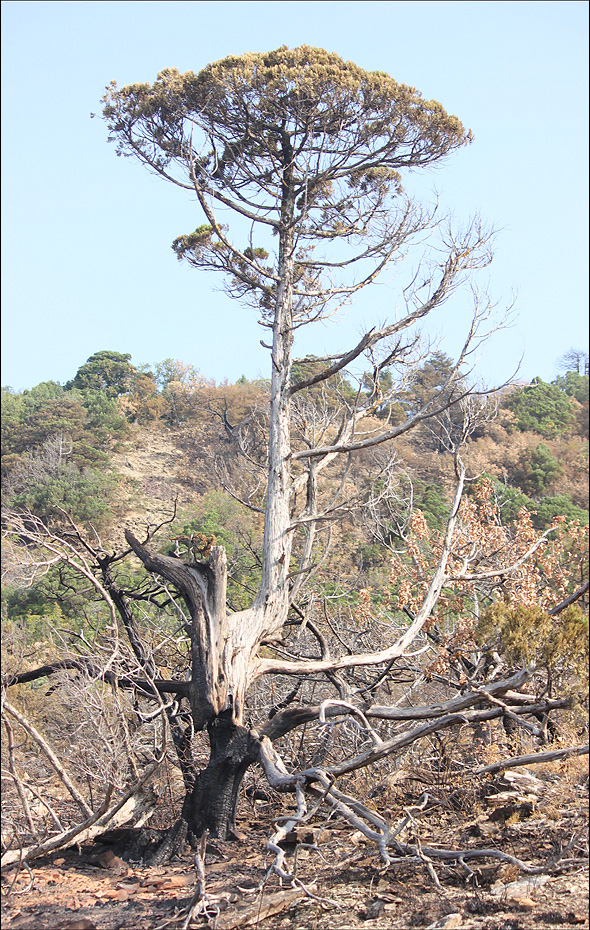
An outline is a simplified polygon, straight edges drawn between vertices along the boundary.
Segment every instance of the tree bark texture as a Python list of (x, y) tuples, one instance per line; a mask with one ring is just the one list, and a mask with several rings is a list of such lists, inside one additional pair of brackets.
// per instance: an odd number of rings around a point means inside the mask
[(231, 679), (231, 642), (228, 633), (228, 618), (226, 604), (227, 565), (224, 547), (213, 547), (209, 561), (205, 563), (188, 564), (176, 558), (150, 552), (130, 532), (126, 531), (126, 539), (147, 570), (158, 573), (177, 587), (186, 603), (190, 613), (191, 675), (188, 692), (195, 729), (202, 730), (219, 714), (233, 705), (233, 697), (229, 686)]
[(211, 754), (207, 767), (198, 774), (193, 790), (185, 798), (182, 816), (188, 825), (189, 839), (200, 837), (207, 830), (211, 836), (225, 839), (235, 831), (235, 821), (240, 787), (246, 770), (257, 758), (258, 742), (253, 739), (248, 729), (234, 724), (229, 711), (220, 715), (208, 726)]

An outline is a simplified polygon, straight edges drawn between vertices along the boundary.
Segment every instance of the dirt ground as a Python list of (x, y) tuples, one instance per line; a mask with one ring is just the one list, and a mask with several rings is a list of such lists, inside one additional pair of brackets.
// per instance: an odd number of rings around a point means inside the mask
[[(299, 836), (300, 847), (287, 846), (287, 864), (305, 888), (280, 884), (276, 874), (265, 880), (272, 858), (265, 848), (274, 819), (281, 811), (269, 804), (244, 812), (239, 825), (243, 839), (231, 842), (209, 841), (206, 854), (206, 913), (193, 917), (190, 926), (224, 930), (259, 926), (265, 930), (325, 930), (437, 928), (475, 930), (539, 930), (556, 927), (588, 927), (588, 874), (573, 839), (579, 837), (587, 820), (587, 802), (579, 801), (560, 813), (545, 806), (528, 816), (513, 814), (504, 820), (488, 809), (469, 817), (439, 810), (421, 819), (405, 839), (431, 846), (497, 848), (542, 869), (539, 875), (525, 875), (515, 865), (480, 859), (471, 877), (460, 866), (433, 864), (441, 888), (437, 888), (423, 863), (396, 862), (385, 868), (371, 845), (342, 822), (331, 821), (308, 836)], [(166, 867), (152, 868), (120, 859), (115, 848), (100, 843), (61, 851), (3, 878), (2, 927), (8, 930), (175, 930), (184, 926), (195, 888), (195, 868), (190, 852)], [(551, 870), (550, 863), (564, 848), (573, 861), (561, 874)]]

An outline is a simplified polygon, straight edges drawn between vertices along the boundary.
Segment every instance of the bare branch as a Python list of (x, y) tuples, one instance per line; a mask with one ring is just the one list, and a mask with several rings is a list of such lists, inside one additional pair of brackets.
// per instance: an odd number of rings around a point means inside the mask
[(546, 752), (538, 752), (504, 759), (499, 762), (477, 768), (472, 772), (470, 777), (501, 772), (509, 768), (547, 763), (572, 756), (583, 755), (589, 753), (589, 744), (558, 750), (554, 750)]
[(2, 703), (2, 715), (9, 713), (30, 736), (42, 750), (73, 799), (86, 817), (91, 818), (93, 812), (85, 800), (80, 794), (69, 775), (51, 747), (38, 731), (20, 712), (4, 699)]

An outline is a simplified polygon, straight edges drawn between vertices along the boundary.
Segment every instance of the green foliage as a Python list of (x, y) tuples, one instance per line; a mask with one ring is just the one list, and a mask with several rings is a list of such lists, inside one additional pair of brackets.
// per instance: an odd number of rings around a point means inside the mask
[(400, 206), (400, 168), (432, 165), (472, 139), (470, 133), (436, 101), (426, 101), (415, 88), (400, 84), (381, 72), (369, 72), (326, 51), (304, 46), (292, 50), (284, 46), (271, 52), (228, 56), (194, 73), (165, 68), (153, 84), (137, 83), (120, 89), (112, 81), (103, 99), (103, 113), (118, 154), (134, 157), (173, 183), (196, 190), (203, 206), (202, 194), (217, 196), (224, 206), (253, 222), (254, 236), (245, 249), (232, 243), (229, 229), (204, 207), (206, 223), (187, 235), (178, 236), (172, 246), (178, 257), (199, 268), (217, 269), (226, 275), (226, 291), (265, 315), (274, 307), (279, 277), (277, 252), (267, 254), (267, 233), (288, 234), (298, 228), (292, 273), (295, 316), (308, 320), (342, 295), (332, 280), (337, 267), (346, 278), (350, 261), (326, 263), (323, 256), (314, 254), (315, 244), (329, 245), (335, 240), (355, 247), (361, 241), (362, 254), (351, 260), (382, 260), (388, 253), (396, 223), (388, 223), (388, 214), (403, 216), (404, 233), (408, 216)]
[(193, 382), (198, 381), (200, 377), (198, 369), (191, 365), (186, 364), (175, 359), (168, 358), (156, 364), (154, 378), (159, 390), (164, 391), (169, 384), (176, 382), (182, 385), (187, 385)]
[(110, 448), (120, 440), (124, 440), (128, 434), (128, 427), (125, 420), (120, 414), (116, 400), (101, 392), (97, 393), (87, 390), (82, 393), (81, 403), (86, 411), (86, 417), (84, 423), (84, 431), (86, 444), (105, 451)]
[[(339, 372), (328, 379), (311, 385), (302, 391), (303, 395), (318, 398), (322, 397), (326, 401), (338, 404), (342, 398), (353, 400), (355, 396), (355, 391), (348, 380)], [(321, 374), (327, 368), (327, 363), (311, 355), (293, 362), (291, 377), (292, 383), (296, 384), (313, 378)]]
[(525, 474), (521, 483), (523, 490), (530, 495), (538, 497), (544, 494), (553, 484), (557, 477), (563, 474), (563, 469), (546, 444), (541, 442), (531, 456), (527, 464)]
[(34, 411), (48, 402), (62, 398), (64, 389), (58, 382), (52, 381), (47, 382), (43, 382), (34, 387), (29, 390), (25, 390), (22, 395), (26, 408), (30, 411)]
[[(87, 642), (92, 643), (106, 630), (110, 628), (111, 618), (108, 606), (78, 573), (61, 564), (51, 565), (45, 574), (37, 577), (31, 585), (23, 588), (8, 583), (2, 587), (2, 609), (3, 631), (18, 629), (21, 639), (29, 648), (34, 647), (36, 658), (40, 660), (39, 649), (41, 645), (53, 652), (62, 653), (65, 643), (70, 642), (75, 652), (79, 651), (80, 642), (79, 635), (82, 631)], [(126, 566), (122, 571), (130, 578), (133, 571)], [(151, 606), (146, 604), (143, 613), (148, 614)]]
[[(134, 371), (127, 361), (130, 356), (121, 356), (117, 353), (96, 353), (80, 371), (68, 389), (53, 381), (42, 383), (29, 390), (16, 393), (7, 388), (2, 391), (2, 468), (4, 476), (4, 502), (9, 506), (30, 509), (46, 521), (60, 519), (60, 507), (76, 520), (103, 525), (111, 513), (117, 481), (112, 471), (108, 453), (128, 434), (128, 425), (117, 409), (115, 381), (121, 386), (124, 371)], [(73, 386), (75, 381), (86, 386), (82, 389)], [(105, 383), (111, 378), (111, 390)]]
[(554, 384), (549, 384), (535, 378), (531, 384), (511, 394), (505, 405), (515, 415), (518, 428), (523, 431), (530, 431), (539, 433), (546, 438), (550, 438), (567, 433), (575, 418), (575, 410), (567, 394)]
[[(536, 506), (533, 500), (522, 492), (519, 488), (505, 485), (503, 483), (489, 475), (483, 474), (480, 480), (491, 480), (493, 484), (496, 500), (499, 510), (501, 521), (503, 525), (508, 525), (514, 523), (520, 510), (524, 507), (532, 514)], [(471, 495), (475, 490), (475, 486), (468, 488), (468, 494)]]
[(104, 468), (108, 462), (107, 451), (118, 441), (126, 437), (128, 426), (117, 410), (116, 401), (104, 394), (91, 391), (67, 390), (55, 382), (46, 382), (16, 395), (6, 388), (2, 393), (2, 466), (5, 474), (29, 454), (51, 440), (60, 440), (63, 455), (80, 468), (100, 466)]
[[(576, 520), (585, 526), (588, 522), (588, 511), (574, 504), (569, 496), (564, 494), (544, 497), (537, 502), (523, 492), (517, 487), (510, 487), (490, 475), (485, 474), (480, 477), (493, 483), (495, 496), (502, 524), (506, 526), (515, 522), (519, 512), (524, 507), (531, 515), (532, 524), (536, 530), (543, 531), (549, 527), (556, 516), (565, 516), (568, 522)], [(470, 497), (475, 491), (476, 485), (472, 485), (467, 492)]]
[[(174, 68), (163, 69), (154, 84), (135, 84), (118, 91), (113, 81), (105, 96), (103, 114), (122, 152), (126, 152), (130, 131), (135, 127), (154, 134), (156, 126), (162, 127), (157, 137), (161, 167), (187, 156), (176, 143), (180, 119), (184, 116), (193, 122), (203, 115), (214, 134), (223, 134), (227, 142), (225, 150), (208, 158), (204, 166), (213, 178), (222, 178), (239, 169), (237, 161), (262, 160), (265, 141), (278, 135), (275, 126), (283, 124), (288, 131), (299, 123), (301, 135), (335, 137), (342, 126), (358, 122), (357, 143), (378, 145), (383, 160), (358, 173), (353, 182), (378, 183), (391, 165), (391, 152), (414, 143), (416, 156), (426, 163), (447, 154), (470, 139), (458, 119), (447, 115), (441, 105), (434, 101), (425, 101), (414, 88), (398, 84), (383, 72), (369, 72), (324, 50), (305, 46), (293, 49), (283, 46), (275, 51), (230, 56), (209, 65), (196, 75), (192, 72), (181, 74)], [(245, 118), (250, 131), (244, 132)]]
[(401, 399), (409, 414), (415, 414), (425, 406), (443, 387), (451, 375), (454, 364), (452, 359), (445, 352), (435, 351), (422, 366), (413, 373), (408, 388)]
[[(59, 508), (66, 510), (76, 520), (107, 528), (118, 502), (118, 480), (109, 467), (109, 452), (130, 430), (121, 414), (140, 422), (163, 420), (158, 427), (164, 434), (173, 412), (187, 424), (192, 449), (198, 436), (199, 459), (224, 451), (223, 441), (232, 446), (225, 431), (218, 426), (224, 411), (231, 425), (248, 417), (252, 407), (267, 400), (258, 394), (268, 386), (243, 377), (234, 385), (217, 386), (206, 382), (195, 367), (168, 358), (149, 370), (137, 371), (129, 392), (116, 398), (92, 390), (66, 389), (52, 380), (24, 392), (2, 389), (3, 414), (2, 429), (5, 476), (4, 495), (6, 504), (30, 508), (49, 523), (62, 519)], [(206, 492), (198, 508), (179, 519), (170, 533), (214, 542), (227, 547), (230, 575), (230, 601), (235, 608), (246, 605), (259, 584), (260, 520), (223, 492), (214, 490)], [(534, 528), (544, 531), (556, 515), (588, 524), (588, 511), (574, 504), (568, 493), (546, 496), (563, 468), (565, 442), (540, 442), (522, 470), (509, 476), (522, 487), (509, 487), (494, 478), (494, 488), (504, 526), (514, 522), (523, 505), (531, 512)], [(436, 479), (437, 457), (430, 456), (429, 481), (421, 481), (419, 463), (410, 467), (414, 507), (422, 512), (431, 531), (443, 528), (449, 506), (444, 478)], [(452, 360), (436, 352), (416, 374), (404, 406), (419, 409), (447, 379)], [(339, 551), (340, 572), (351, 572), (353, 563), (378, 575), (388, 554), (383, 546), (362, 539), (356, 531)], [(307, 403), (328, 404), (354, 395), (353, 389), (342, 375), (302, 391)], [(18, 615), (43, 616), (42, 599), (58, 604), (70, 623), (88, 607), (78, 600), (70, 615), (70, 605), (58, 597), (58, 580), (37, 590), (38, 603), (32, 603)], [(565, 402), (577, 408), (576, 390), (587, 383), (587, 377), (570, 372), (551, 387)], [(310, 356), (293, 364), (293, 381), (306, 379), (323, 370), (325, 363)], [(205, 467), (199, 475), (199, 490), (210, 487)], [(181, 557), (198, 557), (188, 551), (186, 541), (179, 544)], [(388, 371), (381, 372), (382, 387), (389, 388)], [(218, 419), (210, 426), (211, 410), (216, 408)], [(230, 460), (239, 478), (240, 461)], [(562, 475), (558, 488), (567, 488)], [(371, 391), (369, 375), (364, 386)], [(574, 499), (583, 504), (583, 495)], [(533, 444), (528, 436), (526, 448)]]
[[(437, 350), (428, 358), (424, 364), (413, 372), (406, 388), (398, 397), (398, 402), (405, 412), (405, 417), (415, 415), (436, 398), (437, 402), (449, 402), (462, 386), (462, 380), (453, 374), (454, 363), (451, 357)], [(444, 451), (446, 447), (446, 432), (441, 427), (437, 428), (435, 421), (430, 421), (427, 425), (418, 429), (416, 435), (420, 437), (419, 442), (423, 448), (438, 452)], [(446, 428), (453, 431), (454, 427), (460, 428), (463, 416), (459, 407), (451, 405), (448, 410)]]
[(8, 450), (8, 444), (10, 444), (11, 437), (15, 437), (18, 432), (19, 426), (24, 419), (25, 415), (25, 401), (22, 393), (13, 391), (11, 387), (3, 387), (1, 393), (1, 404), (2, 408), (1, 425), (2, 447), (2, 455), (4, 456)]
[(577, 424), (578, 432), (583, 436), (588, 437), (589, 433), (589, 392), (588, 357), (586, 353), (583, 362), (586, 374), (582, 374), (578, 371), (567, 371), (564, 376), (558, 376), (553, 383), (569, 397), (573, 398), (580, 406), (577, 415)]
[(21, 629), (26, 644), (35, 644), (47, 641), (53, 630), (63, 628), (65, 621), (64, 613), (60, 605), (55, 601), (48, 598), (46, 589), (36, 586), (22, 589), (7, 585), (2, 588), (2, 604), (3, 632), (8, 633), (15, 626)]
[(221, 545), (225, 547), (228, 559), (228, 597), (235, 610), (248, 605), (249, 599), (260, 583), (260, 562), (258, 554), (261, 548), (261, 528), (256, 515), (247, 510), (226, 492), (217, 490), (206, 493), (197, 512), (191, 519), (173, 524), (169, 538), (174, 542), (169, 551), (177, 553), (188, 561), (195, 559), (200, 560), (207, 557), (207, 550), (212, 545)]
[(532, 517), (533, 525), (538, 529), (544, 529), (549, 526), (555, 516), (566, 516), (568, 523), (577, 520), (582, 525), (588, 524), (589, 520), (589, 511), (575, 505), (567, 495), (562, 494), (551, 497), (546, 497), (533, 507), (537, 510)]
[(416, 479), (414, 483), (414, 507), (422, 511), (429, 528), (433, 530), (441, 530), (448, 520), (450, 502), (447, 495), (442, 487), (436, 484), (428, 484)]
[(96, 470), (87, 469), (83, 472), (78, 470), (73, 466), (66, 466), (61, 473), (55, 476), (47, 476), (46, 480), (16, 495), (13, 504), (18, 507), (26, 507), (46, 521), (50, 522), (63, 510), (75, 520), (84, 523), (89, 522), (101, 527), (104, 520), (111, 512), (111, 497), (117, 481), (114, 477)]
[(190, 234), (177, 237), (172, 244), (172, 248), (179, 260), (183, 259), (186, 253), (198, 254), (202, 247), (211, 246), (211, 238), (214, 232), (213, 228), (209, 225), (201, 225), (195, 231)]
[(5, 470), (18, 461), (22, 453), (40, 446), (50, 438), (61, 435), (65, 442), (72, 442), (72, 437), (81, 434), (86, 416), (86, 412), (78, 396), (67, 396), (60, 385), (50, 382), (38, 386), (15, 397), (8, 394), (3, 394), (3, 415), (6, 404), (8, 416), (3, 424), (2, 447), (2, 463)]
[(575, 690), (587, 689), (588, 665), (588, 618), (579, 607), (572, 605), (554, 618), (539, 607), (512, 606), (504, 602), (497, 602), (482, 612), (474, 634), (475, 641), (487, 650), (496, 651), (503, 657), (509, 666), (515, 667), (532, 662), (548, 671), (552, 676), (572, 674), (575, 678)]
[(570, 397), (574, 398), (581, 404), (588, 401), (589, 395), (589, 385), (590, 377), (573, 371), (569, 371), (564, 375), (556, 378), (553, 384)]
[(100, 527), (111, 514), (117, 479), (110, 468), (81, 468), (67, 459), (59, 452), (60, 439), (47, 441), (42, 447), (13, 469), (5, 482), (4, 499), (7, 506), (29, 509), (46, 522), (62, 519), (61, 509), (77, 521), (90, 522)]
[(79, 369), (74, 379), (66, 384), (66, 389), (76, 388), (82, 391), (90, 391), (104, 394), (111, 399), (127, 392), (130, 388), (137, 370), (130, 364), (131, 355), (113, 351), (103, 350), (92, 355)]
[(385, 563), (388, 553), (381, 543), (361, 543), (353, 554), (354, 564), (362, 569), (368, 569), (381, 566)]

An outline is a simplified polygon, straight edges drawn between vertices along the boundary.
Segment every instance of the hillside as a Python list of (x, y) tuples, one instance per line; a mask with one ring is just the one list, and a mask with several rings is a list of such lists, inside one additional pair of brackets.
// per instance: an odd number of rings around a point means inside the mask
[[(6, 501), (35, 507), (41, 515), (60, 505), (76, 519), (93, 519), (108, 534), (120, 535), (120, 526), (164, 519), (177, 500), (178, 512), (186, 522), (201, 518), (206, 494), (221, 491), (224, 485), (246, 486), (250, 449), (263, 456), (266, 390), (265, 382), (212, 383), (190, 367), (169, 359), (145, 371), (136, 371), (127, 355), (108, 362), (119, 353), (96, 353), (65, 387), (50, 381), (22, 393), (3, 389), (2, 468)], [(497, 415), (477, 431), (470, 443), (467, 462), (471, 475), (488, 475), (494, 480), (497, 496), (509, 520), (523, 504), (534, 513), (535, 526), (543, 530), (557, 514), (588, 522), (588, 376), (569, 371), (554, 382), (513, 386), (502, 394)], [(374, 456), (359, 456), (350, 477), (356, 493), (364, 494), (392, 452), (395, 456), (397, 473), (412, 482), (413, 506), (422, 509), (430, 526), (439, 527), (447, 508), (452, 473), (441, 436), (425, 426), (381, 450)], [(444, 376), (450, 361), (440, 354), (430, 359), (416, 375), (411, 389), (391, 406), (378, 410), (375, 426), (396, 415), (396, 404), (408, 407), (425, 404)], [(347, 520), (351, 535), (378, 560), (374, 536), (363, 513)], [(325, 396), (309, 397), (325, 409)]]
[[(397, 439), (326, 464), (318, 488), (295, 459), (291, 509), (306, 514), (312, 492), (320, 526), (296, 538), (288, 571), (294, 598), (284, 629), (262, 640), (255, 660), (277, 675), (256, 677), (244, 700), (249, 731), (282, 755), (249, 757), (232, 840), (213, 838), (203, 849), (208, 889), (202, 916), (228, 929), (261, 921), (276, 930), (303, 925), (332, 928), (345, 906), (349, 927), (420, 927), (527, 928), (584, 923), (587, 798), (588, 376), (572, 371), (550, 383), (516, 384), (484, 407), (463, 448), (468, 478), (460, 507), (453, 515), (457, 460), (448, 450), (470, 411), (456, 404)], [(263, 381), (214, 384), (194, 369), (171, 360), (138, 371), (126, 354), (99, 352), (66, 385), (47, 382), (23, 393), (4, 389), (3, 448), (5, 556), (3, 598), (4, 765), (10, 783), (3, 797), (3, 865), (17, 869), (7, 914), (13, 927), (150, 927), (163, 920), (179, 927), (190, 909), (193, 859), (182, 840), (169, 860), (157, 858), (181, 815), (191, 767), (206, 772), (209, 736), (193, 727), (187, 685), (197, 645), (190, 597), (183, 578), (204, 577), (206, 597), (213, 589), (221, 545), (227, 557), (227, 615), (243, 616), (261, 584), (268, 427), (268, 384)], [(356, 389), (343, 377), (306, 389), (293, 407), (293, 444), (331, 442), (338, 433), (338, 407), (377, 397), (361, 427), (369, 434), (420, 411), (445, 387), (450, 361), (436, 353), (384, 402), (367, 377)], [(452, 519), (455, 527), (446, 585), (420, 637), (390, 660), (392, 640), (405, 638), (426, 599)], [(112, 823), (106, 853), (95, 821), (115, 790), (136, 812)], [(308, 772), (314, 805), (303, 809), (300, 795), (284, 796), (299, 771)], [(375, 844), (391, 822), (392, 859), (385, 870)], [(87, 825), (72, 853), (68, 830), (80, 830), (80, 808)], [(12, 739), (17, 726), (27, 730), (24, 742)], [(364, 650), (369, 659), (358, 667), (352, 662)], [(303, 377), (317, 363), (302, 362)], [(307, 587), (297, 587), (305, 565)], [(142, 771), (153, 774), (146, 790)]]

